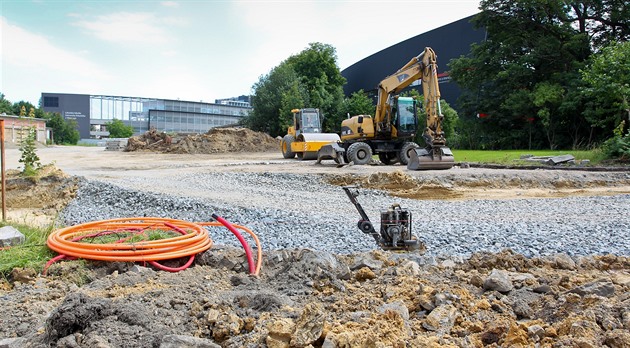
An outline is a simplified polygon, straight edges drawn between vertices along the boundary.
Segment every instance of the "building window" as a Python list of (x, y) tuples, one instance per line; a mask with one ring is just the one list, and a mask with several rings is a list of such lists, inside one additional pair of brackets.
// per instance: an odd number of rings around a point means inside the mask
[(59, 107), (59, 98), (57, 97), (44, 97), (44, 107)]

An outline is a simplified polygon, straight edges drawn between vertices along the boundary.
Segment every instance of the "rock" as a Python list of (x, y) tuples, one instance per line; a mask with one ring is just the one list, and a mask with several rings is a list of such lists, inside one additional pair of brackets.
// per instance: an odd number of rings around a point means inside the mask
[(483, 284), (483, 290), (492, 290), (504, 293), (510, 292), (514, 288), (512, 283), (507, 272), (501, 270), (493, 269), (489, 276), (485, 280)]
[(480, 275), (476, 274), (470, 278), (469, 283), (474, 286), (479, 287), (483, 287), (483, 283), (484, 281), (482, 277)]
[(353, 271), (367, 267), (373, 271), (382, 268), (384, 262), (370, 258), (363, 257), (358, 260), (350, 267)]
[(569, 255), (565, 254), (557, 254), (552, 257), (552, 259), (556, 267), (560, 269), (574, 270), (576, 268), (576, 264), (575, 262)]
[(302, 313), (296, 322), (296, 328), (290, 341), (291, 346), (305, 347), (306, 346), (312, 344), (320, 338), (324, 330), (325, 318), (325, 310), (318, 304), (307, 304)]
[(578, 337), (586, 339), (593, 340), (597, 335), (601, 333), (601, 329), (596, 323), (589, 320), (579, 320), (572, 323), (569, 329), (569, 334), (574, 337)]
[(338, 272), (336, 275), (338, 279), (343, 280), (348, 280), (352, 279), (352, 273), (349, 267), (349, 266), (345, 265), (345, 264), (338, 267)]
[(529, 327), (528, 328), (528, 335), (534, 339), (537, 342), (543, 339), (545, 335), (545, 331), (543, 327), (539, 325), (533, 325)]
[(613, 296), (615, 292), (615, 288), (612, 282), (608, 281), (602, 280), (598, 281), (585, 284), (570, 290), (567, 292), (577, 294), (581, 296), (590, 295), (595, 295), (603, 297), (609, 297)]
[(409, 320), (409, 311), (407, 307), (403, 301), (399, 300), (391, 303), (388, 303), (381, 306), (377, 309), (379, 313), (384, 313), (387, 311), (392, 311), (397, 313), (405, 320)]
[(268, 331), (268, 335), (266, 341), (268, 347), (288, 347), (291, 340), (292, 335), (295, 330), (295, 324), (292, 319), (288, 318), (281, 318), (274, 321), (267, 326)]
[(16, 246), (25, 243), (25, 236), (19, 231), (15, 228), (11, 226), (5, 226), (0, 229), (0, 247)]
[(452, 260), (448, 259), (446, 260), (444, 260), (441, 264), (442, 267), (447, 268), (452, 268), (456, 267), (456, 263)]
[(161, 345), (158, 347), (163, 348), (220, 348), (221, 346), (208, 339), (194, 337), (190, 336), (180, 335), (167, 335), (162, 338)]
[(416, 276), (420, 275), (420, 267), (418, 263), (417, 262), (408, 260), (403, 263), (397, 268), (396, 273), (399, 275), (405, 275)]
[(131, 272), (141, 274), (148, 274), (155, 273), (155, 271), (147, 267), (145, 267), (137, 265), (133, 265), (129, 270), (129, 272)]
[(543, 284), (533, 289), (533, 292), (541, 294), (545, 294), (551, 291), (551, 289), (549, 285), (545, 284)]
[(630, 347), (630, 334), (628, 331), (619, 329), (620, 330), (614, 330), (606, 333), (604, 343), (608, 346), (612, 348), (625, 348)]
[(459, 314), (458, 310), (453, 306), (448, 304), (437, 307), (431, 311), (422, 324), (424, 328), (430, 331), (435, 331), (439, 333), (449, 333), (453, 327), (457, 318)]
[(356, 272), (355, 279), (356, 279), (360, 281), (375, 279), (376, 275), (371, 269), (367, 267), (363, 267)]
[(2, 338), (4, 339), (0, 339), (0, 348), (10, 348), (19, 347), (22, 340), (21, 338)]

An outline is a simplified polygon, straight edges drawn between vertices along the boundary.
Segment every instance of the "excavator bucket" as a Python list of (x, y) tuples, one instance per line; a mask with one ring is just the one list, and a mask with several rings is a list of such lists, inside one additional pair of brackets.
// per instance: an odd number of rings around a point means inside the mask
[(338, 167), (343, 166), (347, 164), (345, 160), (345, 149), (337, 143), (334, 142), (327, 145), (322, 146), (317, 153), (317, 164), (320, 164), (322, 160), (332, 159), (336, 162)]
[(454, 158), (452, 152), (448, 147), (443, 146), (441, 147), (434, 147), (433, 149), (419, 148), (410, 152), (410, 159), (407, 166), (408, 170), (434, 170), (449, 169), (453, 167), (454, 163)]

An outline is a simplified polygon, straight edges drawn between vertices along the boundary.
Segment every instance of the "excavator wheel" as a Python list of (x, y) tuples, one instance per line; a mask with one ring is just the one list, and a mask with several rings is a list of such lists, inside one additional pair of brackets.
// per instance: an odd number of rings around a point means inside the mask
[(398, 162), (398, 158), (396, 153), (394, 152), (386, 152), (384, 153), (379, 153), (378, 155), (381, 162), (386, 165), (390, 165), (394, 164)]
[(348, 147), (347, 154), (347, 158), (350, 162), (354, 162), (355, 165), (363, 165), (368, 164), (372, 157), (372, 152), (371, 148), (367, 143), (363, 142), (357, 142), (352, 144)]
[(419, 145), (413, 142), (405, 142), (401, 148), (398, 153), (398, 160), (399, 160), (401, 164), (406, 165), (408, 164), (410, 159), (412, 155), (411, 152), (415, 151), (415, 149), (419, 148)]
[(295, 157), (295, 153), (291, 151), (291, 145), (295, 140), (295, 138), (291, 135), (285, 135), (282, 140), (281, 143), (281, 148), (283, 156), (283, 157), (287, 159)]

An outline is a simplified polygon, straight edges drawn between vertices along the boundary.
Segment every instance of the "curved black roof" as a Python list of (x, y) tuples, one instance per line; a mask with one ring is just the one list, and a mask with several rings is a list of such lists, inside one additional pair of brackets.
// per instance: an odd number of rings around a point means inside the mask
[[(470, 44), (484, 41), (486, 34), (485, 29), (475, 29), (470, 22), (473, 15), (408, 39), (369, 56), (341, 71), (347, 82), (344, 86), (344, 93), (348, 95), (361, 89), (368, 92), (375, 90), (381, 80), (394, 73), (413, 57), (421, 53), (425, 47), (432, 47), (436, 53), (438, 65), (438, 75), (446, 72), (448, 68), (447, 64), (451, 59), (466, 55), (470, 52)], [(440, 79), (440, 88), (443, 99), (454, 105), (460, 93), (459, 88), (453, 83), (449, 83), (450, 78)]]

